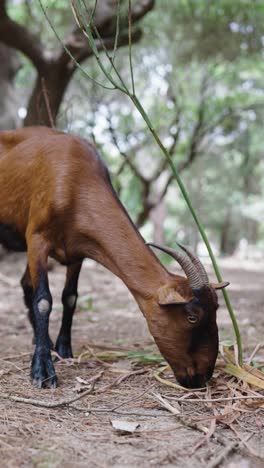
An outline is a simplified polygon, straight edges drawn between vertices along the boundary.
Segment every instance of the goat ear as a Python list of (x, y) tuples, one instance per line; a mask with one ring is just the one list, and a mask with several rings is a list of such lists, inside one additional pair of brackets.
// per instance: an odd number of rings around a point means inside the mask
[(158, 301), (159, 305), (163, 305), (178, 304), (178, 305), (183, 304), (187, 304), (188, 300), (187, 302), (173, 287), (164, 285), (166, 286), (160, 287), (157, 294), (158, 298)]
[(226, 287), (231, 283), (228, 282), (222, 282), (218, 283), (211, 283), (210, 285), (216, 290), (224, 289)]

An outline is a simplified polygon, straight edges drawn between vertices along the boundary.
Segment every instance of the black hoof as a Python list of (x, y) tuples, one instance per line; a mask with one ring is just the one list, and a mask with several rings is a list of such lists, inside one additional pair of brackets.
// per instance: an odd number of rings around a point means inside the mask
[(71, 343), (64, 341), (66, 340), (60, 339), (58, 338), (55, 348), (56, 352), (58, 353), (61, 358), (66, 359), (73, 358), (72, 348), (71, 347)]
[(32, 382), (35, 387), (39, 389), (43, 388), (47, 388), (54, 389), (58, 387), (58, 380), (56, 375), (55, 375), (52, 377), (46, 378), (45, 380), (33, 378)]
[(33, 384), (36, 388), (57, 388), (58, 382), (50, 352), (49, 350), (45, 351), (36, 348), (32, 361), (31, 371), (31, 375)]

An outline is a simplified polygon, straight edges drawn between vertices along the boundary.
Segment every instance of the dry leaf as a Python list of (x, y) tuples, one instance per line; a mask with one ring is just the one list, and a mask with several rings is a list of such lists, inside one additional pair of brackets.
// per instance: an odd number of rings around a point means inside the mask
[(177, 415), (181, 413), (179, 404), (177, 403), (173, 406), (166, 400), (160, 395), (156, 393), (152, 392), (151, 392), (154, 397), (161, 403), (161, 405), (173, 414), (175, 414)]
[[(230, 374), (238, 378), (239, 379), (243, 380), (249, 384), (255, 387), (262, 389), (264, 389), (264, 380), (257, 377), (252, 372), (251, 374), (249, 370), (246, 370), (233, 364), (228, 363), (226, 366), (225, 371)], [(249, 367), (251, 366), (246, 366)]]
[(122, 433), (132, 433), (141, 425), (137, 422), (134, 422), (122, 420), (111, 420), (111, 423), (114, 429)]

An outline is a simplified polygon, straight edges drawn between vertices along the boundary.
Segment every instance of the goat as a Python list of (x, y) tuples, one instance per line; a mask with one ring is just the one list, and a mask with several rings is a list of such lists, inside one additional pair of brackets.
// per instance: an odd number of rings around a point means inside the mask
[(134, 297), (145, 317), (150, 331), (161, 353), (168, 362), (180, 384), (186, 387), (202, 387), (212, 375), (218, 351), (218, 330), (216, 321), (217, 297), (215, 290), (225, 287), (228, 283), (210, 284), (205, 269), (197, 257), (185, 247), (181, 246), (185, 253), (151, 244), (173, 256), (181, 266), (188, 278), (169, 273), (142, 238), (116, 194), (111, 183), (108, 171), (93, 145), (86, 140), (44, 127), (33, 127), (12, 131), (0, 132), (0, 243), (10, 250), (27, 251), (27, 266), (21, 281), (25, 302), (34, 334), (36, 347), (32, 358), (31, 373), (33, 384), (39, 388), (57, 386), (57, 378), (51, 356), (52, 343), (49, 336), (49, 317), (52, 307), (52, 298), (49, 288), (47, 268), (48, 256), (67, 266), (66, 281), (62, 295), (63, 311), (62, 322), (55, 349), (62, 358), (72, 358), (71, 335), (72, 319), (76, 304), (78, 279), (83, 259), (90, 258), (101, 264), (122, 279)]

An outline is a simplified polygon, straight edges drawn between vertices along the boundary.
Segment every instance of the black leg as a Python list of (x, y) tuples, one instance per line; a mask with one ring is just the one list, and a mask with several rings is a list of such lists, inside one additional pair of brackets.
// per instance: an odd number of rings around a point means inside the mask
[(72, 265), (67, 268), (67, 272), (65, 285), (62, 296), (63, 310), (62, 324), (57, 340), (55, 348), (59, 355), (63, 358), (72, 358), (73, 356), (71, 344), (71, 332), (72, 320), (76, 305), (78, 294), (77, 292), (79, 275), (81, 268), (82, 262)]
[(23, 290), (24, 296), (24, 301), (26, 306), (28, 310), (28, 317), (33, 329), (34, 336), (33, 339), (34, 344), (35, 342), (35, 328), (34, 317), (32, 301), (33, 301), (33, 288), (30, 276), (28, 264), (21, 280), (21, 285)]
[(40, 388), (46, 386), (52, 388), (57, 387), (57, 379), (50, 352), (51, 348), (48, 330), (49, 326), (49, 317), (52, 307), (52, 297), (49, 288), (47, 270), (48, 249), (44, 239), (37, 235), (33, 235), (28, 242), (28, 252), (29, 270), (33, 288), (32, 303), (32, 320), (35, 331), (36, 345), (35, 352), (33, 356), (31, 368), (31, 374), (34, 385)]
[[(27, 265), (26, 269), (22, 277), (21, 281), (21, 285), (23, 290), (24, 296), (24, 301), (26, 306), (28, 310), (28, 318), (31, 324), (33, 331), (33, 336), (32, 343), (36, 345), (36, 338), (35, 323), (33, 307), (33, 288), (29, 270), (29, 266)], [(49, 337), (50, 345), (51, 349), (53, 349), (53, 344), (50, 338)]]

